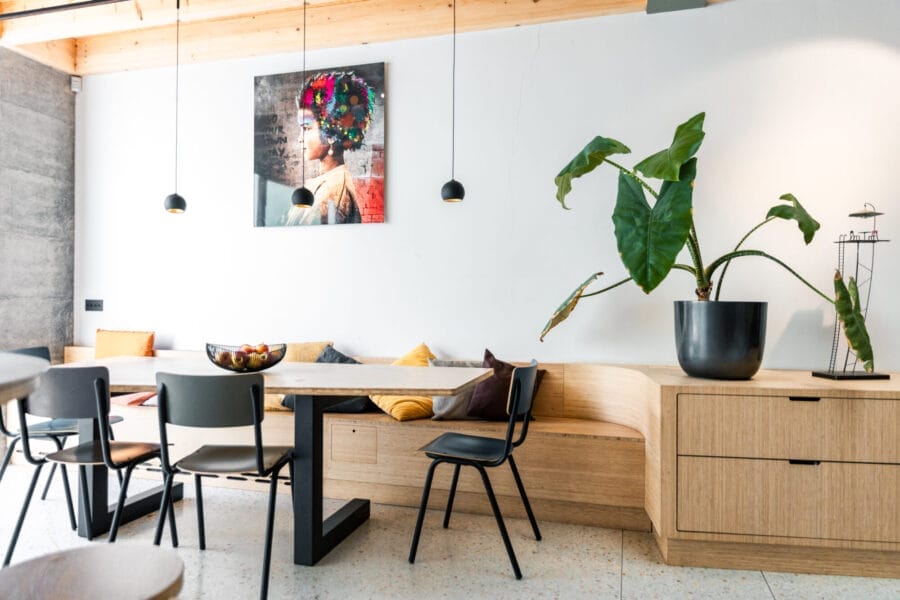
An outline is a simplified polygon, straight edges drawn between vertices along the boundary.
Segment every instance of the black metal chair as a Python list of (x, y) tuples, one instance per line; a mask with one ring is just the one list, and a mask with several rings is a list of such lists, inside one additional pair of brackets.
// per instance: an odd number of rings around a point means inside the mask
[[(513, 569), (516, 579), (521, 579), (522, 575), (492, 487), (485, 468), (498, 467), (508, 461), (537, 541), (542, 538), (512, 454), (514, 448), (522, 444), (526, 439), (531, 412), (537, 364), (533, 359), (529, 366), (516, 368), (513, 372), (507, 406), (507, 411), (510, 417), (505, 438), (501, 439), (453, 433), (445, 433), (420, 449), (429, 457), (433, 459), (426, 476), (422, 499), (409, 555), (409, 562), (414, 563), (435, 470), (440, 463), (452, 463), (455, 467), (444, 518), (443, 527), (448, 529), (461, 466), (472, 466), (479, 471)], [(517, 423), (520, 423), (518, 437), (514, 440)]]
[[(41, 470), (47, 462), (59, 464), (65, 480), (65, 465), (79, 465), (82, 516), (87, 522), (91, 521), (86, 470), (87, 465), (103, 465), (116, 471), (125, 470), (117, 505), (109, 532), (109, 542), (115, 541), (131, 474), (136, 465), (159, 456), (159, 444), (110, 440), (109, 413), (108, 370), (104, 367), (91, 367), (73, 368), (51, 367), (41, 378), (39, 387), (27, 398), (18, 400), (20, 428), (23, 453), (27, 461), (36, 467), (21, 510), (3, 565), (9, 564)], [(99, 439), (39, 457), (33, 456), (30, 445), (30, 429), (26, 423), (26, 414), (54, 419), (95, 419), (98, 425)], [(92, 536), (88, 527), (88, 540)]]
[[(46, 439), (54, 443), (58, 451), (62, 449), (69, 437), (78, 435), (78, 425), (76, 419), (53, 419), (32, 424), (28, 427), (30, 437)], [(0, 480), (1, 482), (20, 438), (19, 432), (13, 432), (7, 428), (0, 412), (0, 433), (8, 437), (7, 448), (0, 467)], [(51, 362), (50, 350), (45, 346), (9, 350), (9, 352), (37, 357)], [(63, 470), (63, 483), (72, 530), (77, 528), (68, 479)], [(41, 500), (45, 500), (56, 471), (57, 464), (53, 463), (41, 496)], [(123, 421), (122, 416), (110, 416), (110, 425)], [(111, 429), (110, 436), (113, 440), (113, 434)]]
[[(157, 388), (162, 467), (165, 477), (165, 488), (153, 544), (159, 545), (167, 512), (171, 523), (173, 534), (173, 546), (177, 546), (171, 495), (175, 474), (193, 474), (196, 491), (199, 544), (201, 551), (206, 548), (201, 481), (202, 475), (220, 475), (252, 473), (256, 477), (270, 479), (270, 485), (260, 598), (267, 598), (276, 493), (279, 473), (287, 463), (293, 481), (292, 448), (283, 446), (263, 446), (262, 435), (264, 381), (261, 374), (255, 373), (236, 375), (183, 375), (168, 373), (157, 373)], [(173, 464), (169, 459), (167, 424), (203, 428), (219, 428), (243, 426), (253, 426), (255, 445), (205, 445)]]

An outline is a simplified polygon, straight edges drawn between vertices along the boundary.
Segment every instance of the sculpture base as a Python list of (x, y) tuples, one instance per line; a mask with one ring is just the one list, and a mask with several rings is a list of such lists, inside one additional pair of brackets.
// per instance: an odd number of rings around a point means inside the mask
[(811, 376), (837, 380), (885, 380), (890, 379), (890, 375), (883, 373), (875, 373), (847, 371), (813, 371)]

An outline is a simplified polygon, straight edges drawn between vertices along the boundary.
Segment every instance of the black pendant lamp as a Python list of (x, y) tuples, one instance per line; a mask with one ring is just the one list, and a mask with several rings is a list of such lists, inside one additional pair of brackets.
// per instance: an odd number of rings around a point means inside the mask
[(453, 0), (453, 20), (452, 43), (451, 87), (451, 180), (444, 184), (441, 189), (441, 196), (444, 202), (451, 203), (461, 202), (464, 198), (465, 192), (463, 185), (455, 179), (455, 73), (456, 51), (456, 0)]
[[(293, 191), (291, 198), (292, 205), (299, 208), (308, 208), (312, 206), (314, 202), (314, 195), (305, 185), (305, 166), (306, 162), (305, 153), (305, 135), (301, 122), (301, 147), (302, 181), (301, 186)], [(306, 82), (306, 32), (307, 28), (306, 15), (306, 8), (307, 2), (304, 0), (303, 5), (303, 63), (302, 76), (303, 86)], [(301, 86), (300, 96), (302, 99), (304, 90)], [(298, 106), (298, 113), (303, 108)]]
[(171, 213), (183, 213), (186, 209), (186, 202), (184, 198), (177, 193), (178, 181), (178, 110), (179, 104), (178, 100), (179, 82), (180, 42), (180, 0), (176, 0), (176, 54), (175, 87), (175, 166), (174, 170), (175, 176), (175, 187), (176, 191), (165, 198), (164, 205), (165, 209)]

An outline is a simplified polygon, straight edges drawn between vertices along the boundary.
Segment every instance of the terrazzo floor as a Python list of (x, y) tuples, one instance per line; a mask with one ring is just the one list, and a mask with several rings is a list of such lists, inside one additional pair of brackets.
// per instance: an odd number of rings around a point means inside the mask
[[(543, 542), (534, 541), (527, 520), (507, 519), (507, 526), (525, 578), (518, 582), (514, 579), (493, 517), (454, 513), (448, 531), (441, 528), (442, 513), (428, 512), (415, 566), (406, 561), (416, 514), (415, 509), (373, 504), (370, 519), (315, 567), (296, 566), (291, 559), (290, 496), (278, 495), (269, 598), (413, 599), (434, 598), (472, 599), (533, 598), (643, 600), (693, 598), (764, 599), (821, 599), (900, 600), (900, 580), (676, 567), (663, 564), (651, 534), (542, 522)], [(204, 487), (204, 505), (206, 516), (207, 550), (198, 550), (193, 485), (185, 485), (185, 499), (176, 506), (180, 545), (177, 550), (186, 565), (181, 598), (241, 599), (258, 596), (267, 493)], [(90, 543), (69, 530), (61, 485), (55, 481), (45, 502), (35, 497), (13, 559), (14, 563), (49, 552), (92, 543), (105, 543), (106, 535)], [(32, 470), (27, 466), (10, 466), (0, 486), (0, 542), (5, 552)], [(151, 544), (155, 522), (155, 514), (121, 526), (117, 543)], [(135, 492), (153, 485), (153, 481), (134, 479)], [(327, 501), (326, 512), (336, 510), (342, 502)], [(170, 543), (167, 531), (162, 545)], [(132, 565), (116, 565), (120, 568), (138, 568)], [(111, 491), (118, 489), (112, 479)]]

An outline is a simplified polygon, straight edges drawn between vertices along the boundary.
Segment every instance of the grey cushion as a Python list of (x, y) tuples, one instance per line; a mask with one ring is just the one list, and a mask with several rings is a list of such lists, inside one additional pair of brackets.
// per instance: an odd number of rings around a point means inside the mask
[[(433, 404), (434, 420), (454, 419), (468, 419), (467, 412), (468, 404), (473, 392), (474, 387), (458, 395), (450, 396), (433, 396)], [(429, 366), (444, 367), (474, 367), (478, 368), (482, 367), (482, 361), (457, 361), (449, 360), (429, 359)]]

